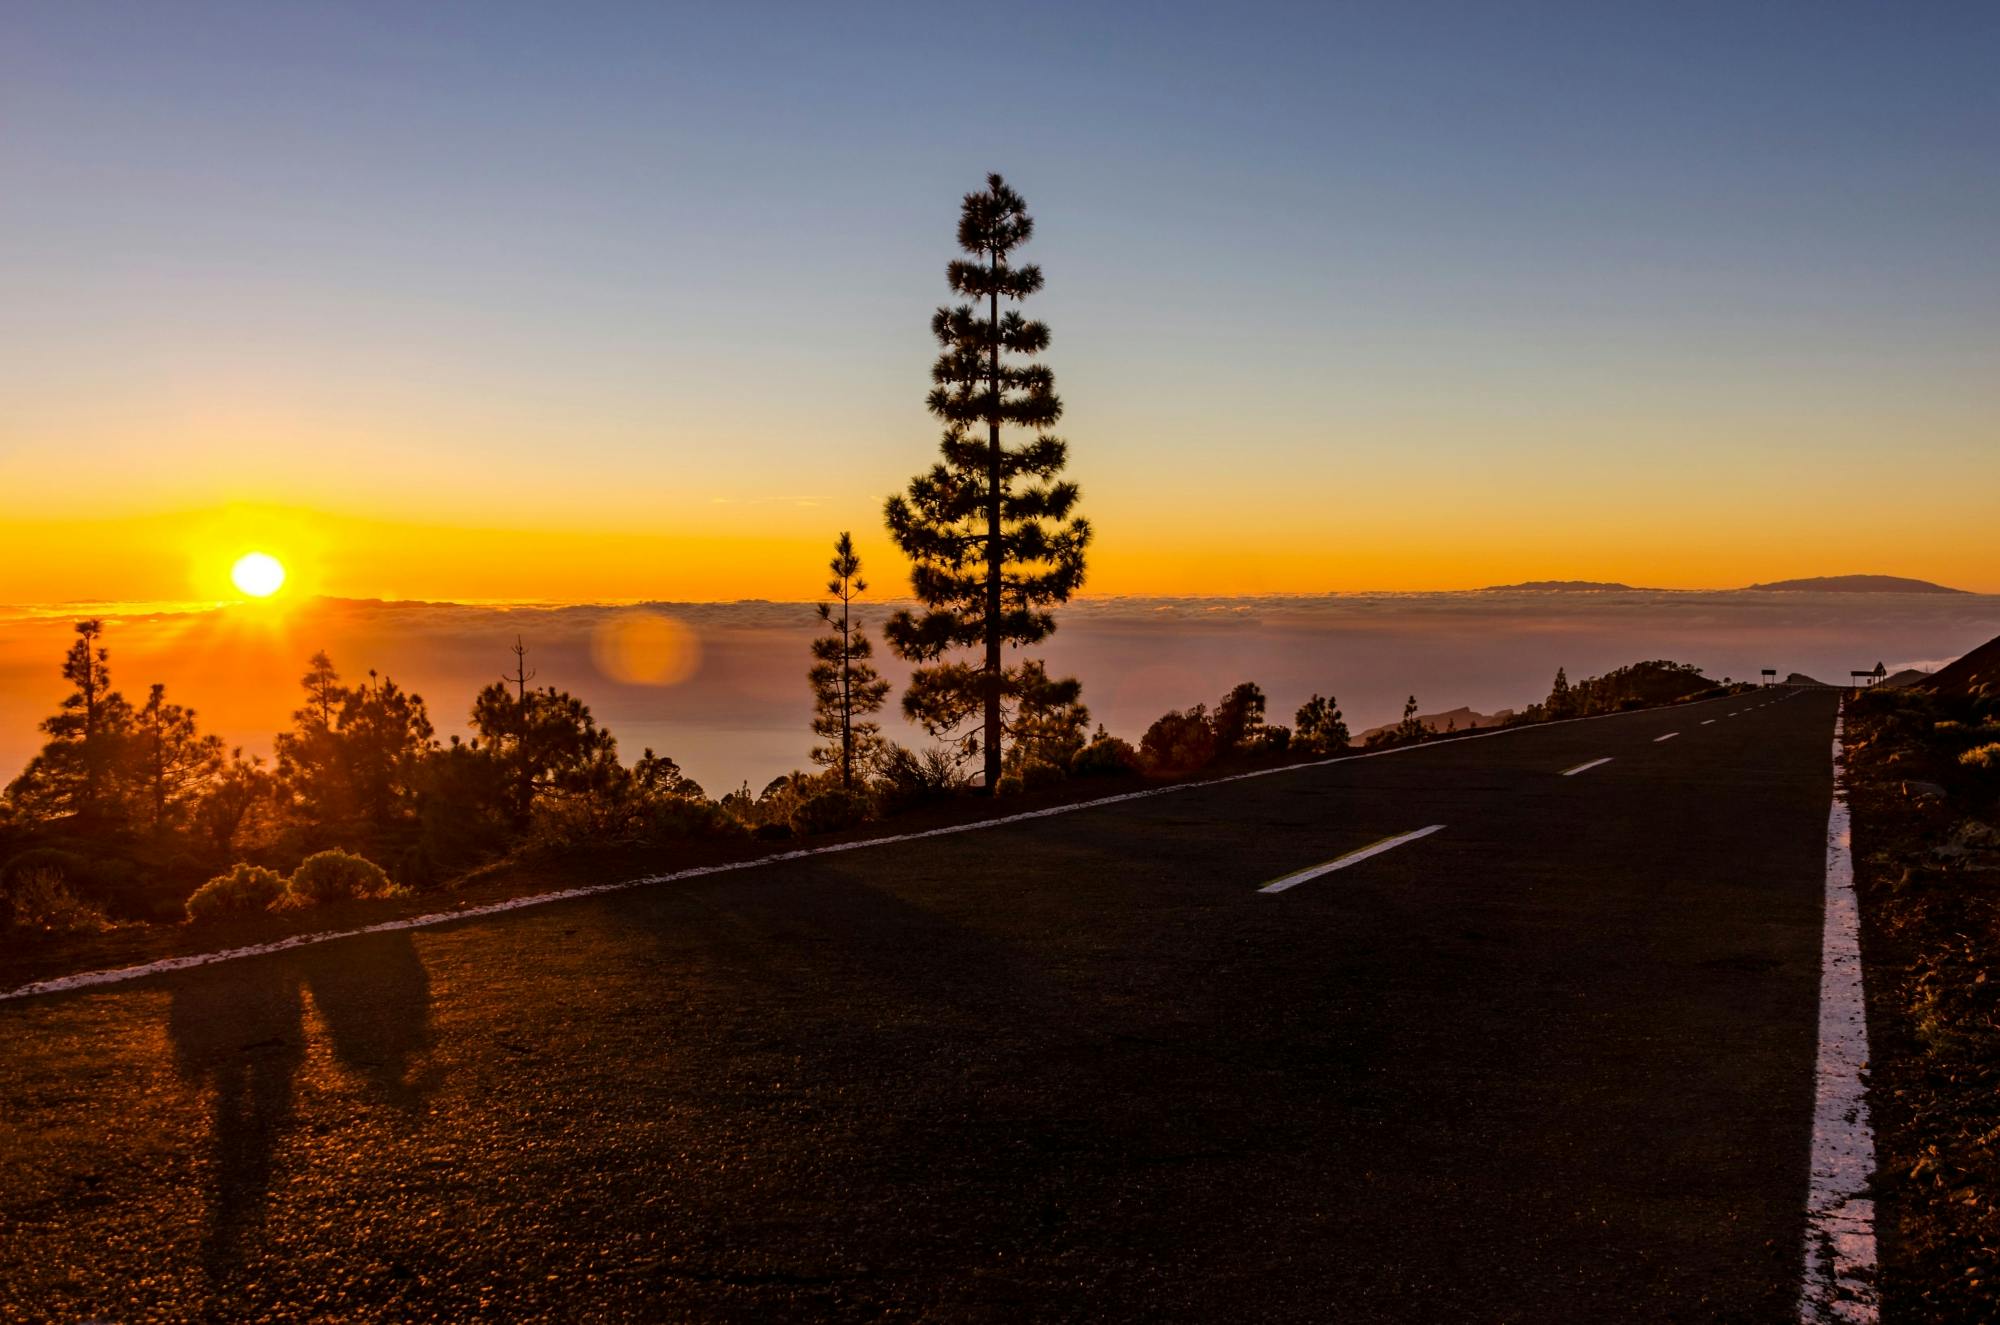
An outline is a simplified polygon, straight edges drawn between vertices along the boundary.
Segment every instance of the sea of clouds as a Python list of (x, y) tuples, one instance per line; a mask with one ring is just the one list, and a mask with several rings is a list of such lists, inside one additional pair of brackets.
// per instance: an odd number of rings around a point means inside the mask
[[(1937, 666), (2000, 633), (2000, 596), (1647, 591), (1576, 593), (1494, 592), (1237, 598), (1085, 598), (1061, 610), (1059, 632), (1037, 651), (1056, 672), (1080, 676), (1093, 718), (1134, 740), (1161, 711), (1214, 700), (1238, 680), (1259, 681), (1280, 721), (1312, 692), (1336, 695), (1354, 730), (1393, 720), (1413, 693), (1424, 710), (1517, 708), (1543, 697), (1559, 665), (1574, 679), (1649, 657), (1696, 663), (1714, 677), (1754, 678), (1765, 667), (1841, 682), (1855, 668)], [(157, 680), (233, 744), (263, 753), (296, 704), (296, 682), (310, 653), (324, 648), (351, 679), (374, 669), (425, 695), (442, 735), (461, 731), (474, 692), (511, 669), (516, 636), (526, 644), (536, 681), (576, 692), (615, 733), (628, 760), (648, 746), (672, 755), (712, 792), (764, 781), (806, 763), (810, 701), (804, 677), (808, 643), (819, 627), (811, 604), (763, 602), (554, 606), (318, 600), (282, 608), (263, 604), (218, 608), (0, 607), (0, 778), (11, 777), (39, 745), (35, 726), (66, 693), (58, 668), (76, 615), (104, 616), (116, 684), (136, 701)], [(899, 740), (918, 742), (891, 704), (885, 723)], [(900, 684), (907, 670), (878, 647), (882, 670)], [(871, 633), (895, 602), (860, 609)]]

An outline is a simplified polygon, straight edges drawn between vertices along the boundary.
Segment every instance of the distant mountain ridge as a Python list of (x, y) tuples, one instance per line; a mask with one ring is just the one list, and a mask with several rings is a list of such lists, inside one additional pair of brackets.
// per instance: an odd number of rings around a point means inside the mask
[(1923, 580), (1885, 575), (1847, 575), (1793, 579), (1749, 585), (1748, 591), (1795, 592), (1897, 593), (1960, 594), (1969, 592)]
[(1482, 592), (1530, 591), (1547, 592), (1598, 592), (1607, 591), (1652, 592), (1619, 582), (1605, 582), (1581, 580), (1538, 580), (1505, 585), (1488, 586)]
[[(1490, 714), (1477, 712), (1466, 705), (1442, 712), (1417, 715), (1417, 721), (1430, 731), (1437, 732), (1495, 728), (1503, 725), (1515, 715), (1515, 709), (1504, 708)], [(1365, 742), (1371, 735), (1393, 729), (1399, 724), (1389, 723), (1361, 731), (1354, 739), (1358, 742)]]
[[(1790, 579), (1749, 585), (1734, 592), (1801, 592), (1963, 594), (1970, 592), (1919, 579), (1882, 575), (1847, 575)], [(1582, 593), (1609, 592), (1662, 593), (1685, 591), (1650, 589), (1619, 582), (1551, 579), (1490, 586), (1478, 591), (1487, 593), (1514, 592)]]

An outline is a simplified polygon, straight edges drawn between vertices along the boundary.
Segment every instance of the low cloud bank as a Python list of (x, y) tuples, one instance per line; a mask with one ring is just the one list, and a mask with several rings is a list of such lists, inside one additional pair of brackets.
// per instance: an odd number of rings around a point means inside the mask
[[(1163, 710), (1216, 700), (1235, 681), (1258, 680), (1281, 721), (1312, 692), (1336, 694), (1355, 731), (1395, 719), (1413, 692), (1425, 711), (1514, 709), (1543, 697), (1558, 665), (1574, 679), (1650, 657), (1692, 662), (1716, 677), (1755, 678), (1763, 667), (1835, 678), (1876, 664), (1932, 670), (2000, 633), (2000, 597), (1971, 595), (1744, 594), (1630, 591), (1571, 596), (1542, 593), (1378, 594), (1236, 598), (1086, 598), (1068, 607), (1044, 653), (1052, 669), (1080, 676), (1093, 717), (1132, 739)], [(713, 793), (804, 765), (810, 704), (803, 673), (815, 621), (808, 602), (539, 606), (318, 600), (277, 611), (255, 606), (199, 611), (106, 611), (116, 684), (133, 697), (157, 679), (232, 743), (263, 752), (297, 703), (296, 681), (309, 654), (324, 647), (349, 678), (376, 668), (426, 696), (442, 734), (459, 731), (474, 691), (509, 669), (515, 636), (527, 642), (537, 681), (577, 692), (615, 733), (628, 760), (648, 745), (672, 755)], [(57, 670), (71, 614), (39, 607), (0, 614), (0, 778), (11, 778), (38, 745), (35, 725), (65, 693)], [(862, 611), (871, 631), (896, 604), (884, 601)], [(627, 640), (644, 649), (690, 651), (632, 657)], [(905, 671), (886, 658), (884, 669), (900, 687)], [(673, 631), (633, 621), (675, 622)]]

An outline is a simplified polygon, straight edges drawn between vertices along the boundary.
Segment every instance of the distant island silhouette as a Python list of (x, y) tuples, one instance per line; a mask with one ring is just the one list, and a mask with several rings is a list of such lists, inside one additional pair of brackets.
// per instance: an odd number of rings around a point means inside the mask
[(1599, 592), (1608, 591), (1655, 592), (1618, 582), (1608, 582), (1581, 580), (1537, 580), (1512, 584), (1489, 586), (1481, 592), (1537, 591), (1542, 592)]
[[(1791, 579), (1748, 585), (1741, 592), (1805, 592), (1963, 594), (1970, 592), (1919, 579), (1882, 575), (1848, 575)], [(1490, 586), (1478, 592), (1496, 593), (1503, 592), (1593, 593), (1603, 592), (1667, 593), (1679, 591), (1645, 588), (1618, 582), (1582, 580), (1537, 580), (1511, 584)]]
[(1881, 575), (1848, 575), (1792, 579), (1749, 585), (1751, 591), (1874, 593), (1960, 594), (1969, 592), (1918, 579)]

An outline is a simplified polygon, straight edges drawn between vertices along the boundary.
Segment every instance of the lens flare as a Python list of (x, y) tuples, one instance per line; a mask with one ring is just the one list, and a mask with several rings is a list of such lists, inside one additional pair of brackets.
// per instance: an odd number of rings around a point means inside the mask
[(593, 631), (592, 656), (601, 674), (627, 685), (672, 686), (689, 678), (699, 667), (701, 655), (700, 641), (686, 625), (671, 617), (647, 610), (628, 610), (607, 618)]

